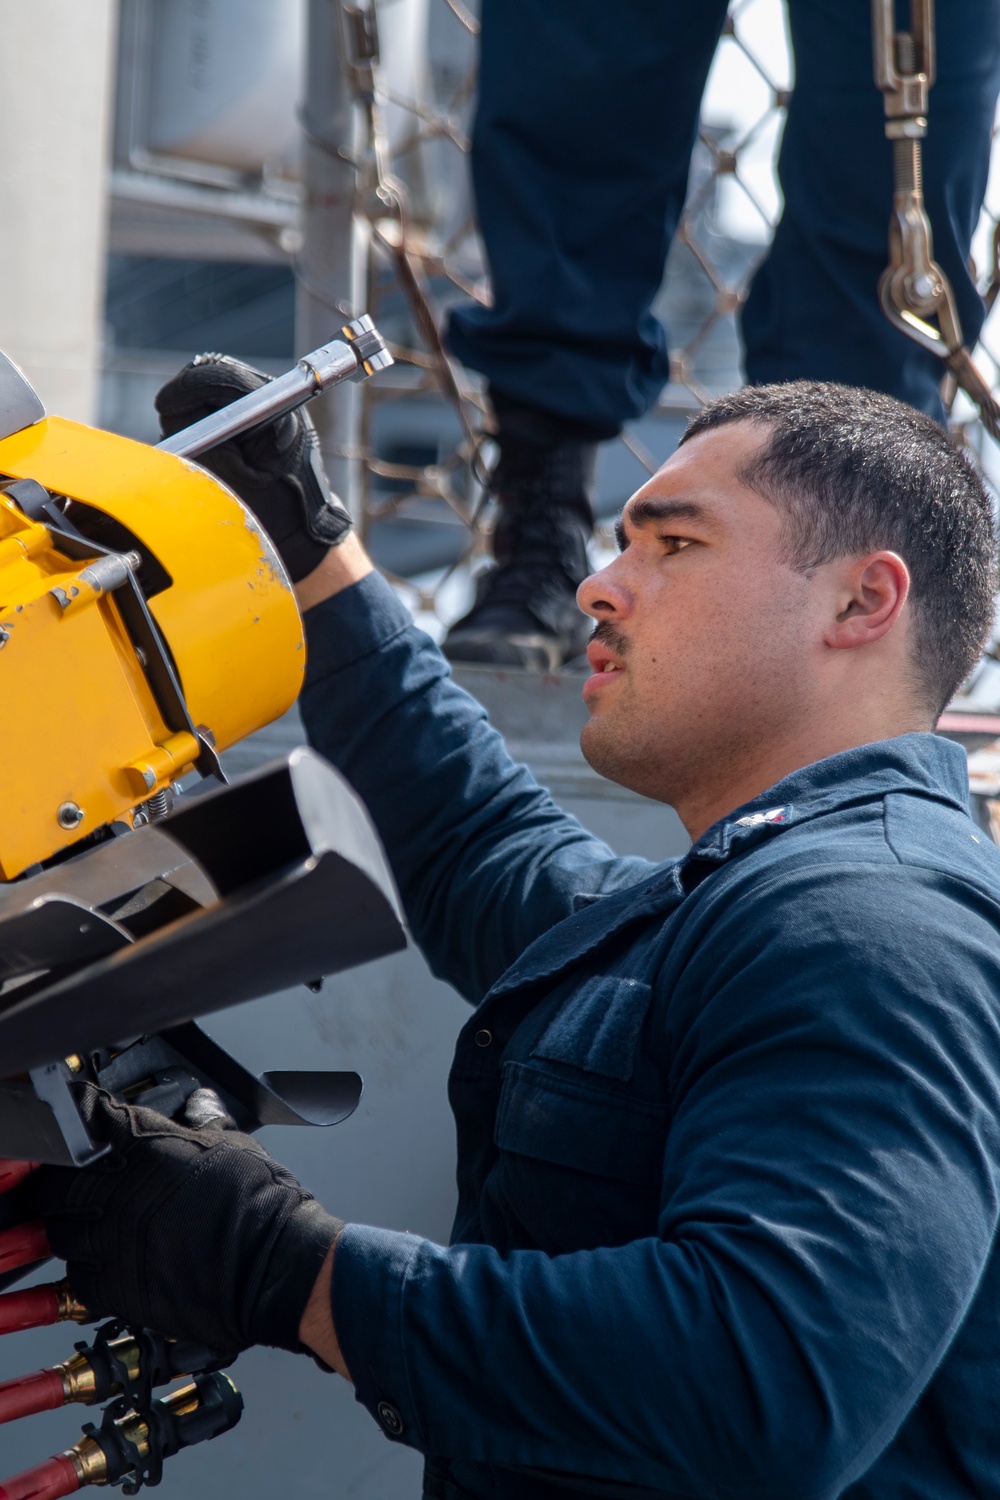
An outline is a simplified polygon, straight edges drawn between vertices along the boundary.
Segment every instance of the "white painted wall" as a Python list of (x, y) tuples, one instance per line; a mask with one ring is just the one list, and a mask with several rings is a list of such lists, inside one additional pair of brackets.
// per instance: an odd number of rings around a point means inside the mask
[(4, 63), (0, 96), (0, 348), (21, 365), (50, 412), (85, 421), (93, 420), (96, 410), (104, 271), (107, 142), (111, 96), (115, 0), (0, 0), (0, 55)]

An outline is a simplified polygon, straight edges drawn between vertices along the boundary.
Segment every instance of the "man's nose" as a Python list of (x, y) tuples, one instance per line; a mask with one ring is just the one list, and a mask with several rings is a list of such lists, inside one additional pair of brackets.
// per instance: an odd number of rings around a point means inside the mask
[(577, 591), (577, 603), (582, 612), (597, 620), (621, 617), (628, 612), (628, 596), (618, 576), (620, 558), (615, 558), (611, 563), (584, 579)]

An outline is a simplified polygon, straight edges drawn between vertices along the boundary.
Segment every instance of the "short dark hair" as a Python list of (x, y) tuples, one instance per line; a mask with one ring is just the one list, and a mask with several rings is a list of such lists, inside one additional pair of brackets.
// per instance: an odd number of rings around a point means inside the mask
[(739, 479), (785, 513), (788, 560), (803, 572), (840, 557), (887, 549), (900, 555), (909, 567), (914, 618), (914, 666), (921, 691), (937, 715), (976, 663), (993, 627), (997, 581), (995, 524), (990, 496), (977, 468), (937, 422), (898, 400), (874, 391), (811, 380), (748, 387), (710, 402), (690, 421), (681, 443), (728, 423), (747, 421), (770, 429), (770, 441), (740, 470)]

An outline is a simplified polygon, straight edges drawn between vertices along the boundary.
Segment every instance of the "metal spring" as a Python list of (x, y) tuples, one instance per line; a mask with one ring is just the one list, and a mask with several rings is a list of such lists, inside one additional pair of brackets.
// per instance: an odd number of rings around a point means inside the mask
[(164, 788), (143, 804), (147, 814), (148, 821), (153, 822), (158, 820), (165, 816), (171, 809), (173, 799), (169, 788)]

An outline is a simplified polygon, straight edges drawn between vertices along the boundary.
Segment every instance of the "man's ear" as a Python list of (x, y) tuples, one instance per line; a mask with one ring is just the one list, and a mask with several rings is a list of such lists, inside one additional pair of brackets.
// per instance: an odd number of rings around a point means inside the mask
[(838, 579), (834, 602), (835, 612), (824, 633), (824, 644), (835, 649), (850, 649), (875, 643), (892, 629), (908, 597), (910, 582), (909, 570), (901, 557), (891, 551), (878, 551), (860, 559), (844, 560), (842, 573)]

